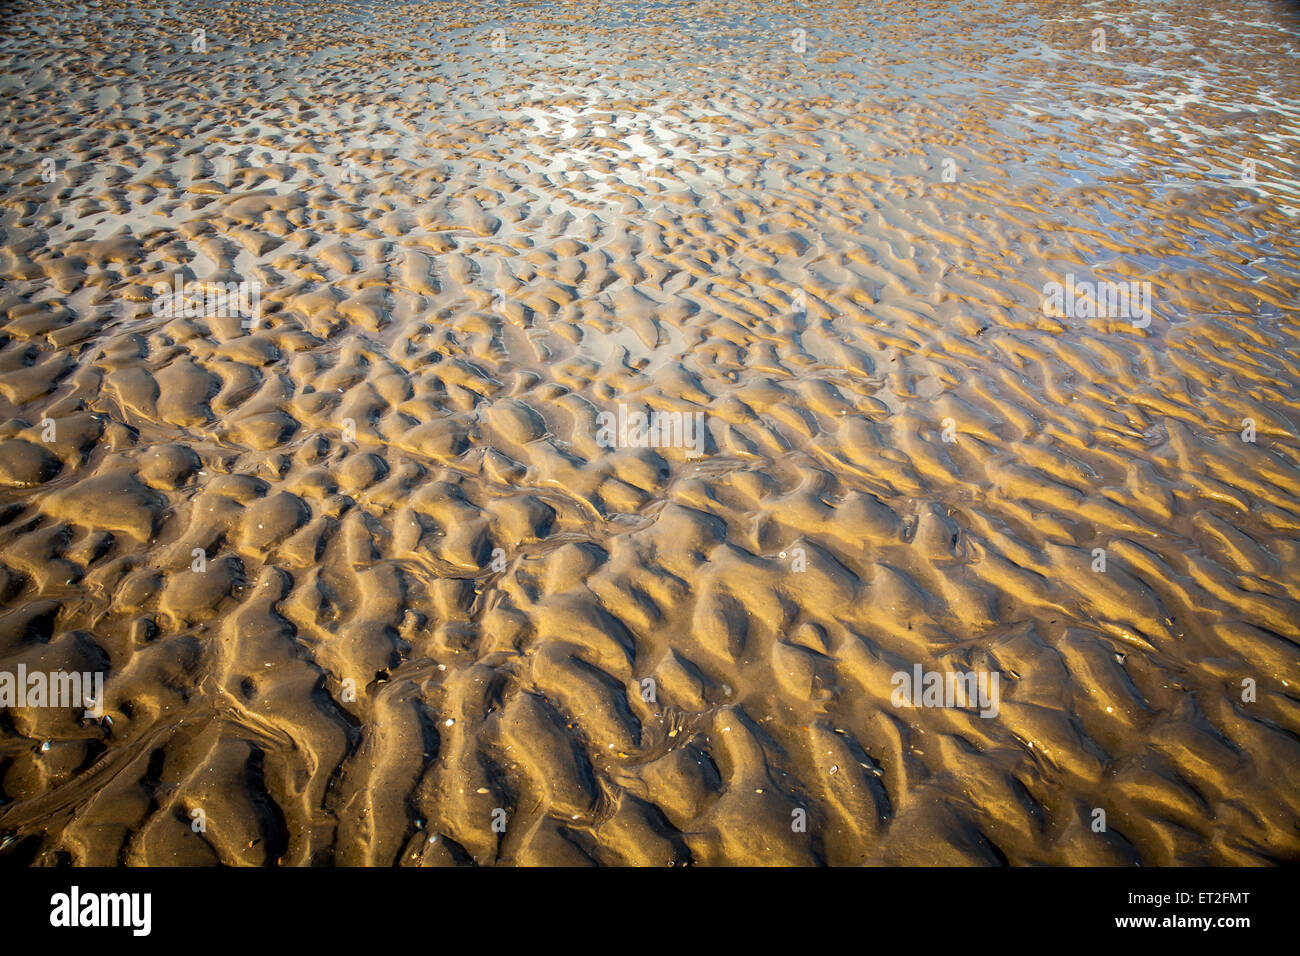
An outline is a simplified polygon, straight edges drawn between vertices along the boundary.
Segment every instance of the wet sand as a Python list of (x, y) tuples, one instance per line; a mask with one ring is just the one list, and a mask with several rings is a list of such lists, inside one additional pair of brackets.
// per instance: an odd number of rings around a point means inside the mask
[[(0, 861), (44, 864), (1256, 864), (1300, 860), (1300, 325), (1300, 62), (1297, 14), (1285, 3), (1044, 3), (540, 4), (3, 4), (0, 14), (0, 670), (103, 672), (103, 717), (51, 706), (0, 710)], [(894, 676), (915, 670), (997, 676), (997, 707), (898, 706)], [(1150, 322), (1043, 305), (1049, 283), (1149, 282)], [(189, 283), (256, 283), (260, 315), (167, 313), (159, 292)], [(651, 448), (601, 424), (651, 412), (704, 422), (697, 449), (683, 431)]]

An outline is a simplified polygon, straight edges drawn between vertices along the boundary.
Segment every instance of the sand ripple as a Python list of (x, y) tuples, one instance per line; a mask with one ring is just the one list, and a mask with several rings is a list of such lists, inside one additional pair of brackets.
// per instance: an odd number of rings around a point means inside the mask
[[(0, 88), (0, 668), (104, 670), (104, 720), (67, 709), (11, 709), (0, 714), (0, 845), (18, 859), (86, 863), (1252, 863), (1300, 859), (1300, 491), (1297, 21), (1283, 3), (1180, 4), (908, 4), (462, 4), (7, 5)], [(1152, 284), (1152, 322), (1047, 314), (1042, 289), (1068, 276)], [(891, 674), (923, 669), (998, 674), (1000, 712), (893, 706)], [(602, 448), (600, 414), (703, 413), (702, 448)], [(159, 314), (155, 284), (259, 282), (262, 316)]]

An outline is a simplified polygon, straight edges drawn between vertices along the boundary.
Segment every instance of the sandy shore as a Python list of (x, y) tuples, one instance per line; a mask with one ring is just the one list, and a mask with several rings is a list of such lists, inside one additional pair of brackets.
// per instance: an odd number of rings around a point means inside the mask
[[(318, 4), (4, 4), (0, 16), (0, 671), (102, 673), (99, 708), (12, 705), (0, 710), (0, 861), (51, 864), (1251, 864), (1300, 860), (1300, 231), (1300, 22), (1287, 3), (776, 3)], [(926, 674), (978, 676), (986, 703), (920, 700)]]

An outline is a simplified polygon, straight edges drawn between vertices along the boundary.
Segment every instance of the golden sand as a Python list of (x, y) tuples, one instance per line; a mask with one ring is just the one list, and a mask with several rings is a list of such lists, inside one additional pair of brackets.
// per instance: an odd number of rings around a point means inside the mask
[[(0, 711), (0, 857), (84, 864), (808, 863), (1247, 864), (1300, 859), (1300, 445), (1296, 403), (1300, 101), (1296, 17), (1283, 2), (1044, 3), (356, 4), (7, 4), (0, 15), (0, 670), (103, 672), (102, 717), (64, 706)], [(995, 677), (996, 706), (899, 706), (896, 674)], [(1150, 293), (1147, 315), (1083, 308), (1077, 289), (1102, 281)], [(185, 290), (230, 283), (234, 298), (184, 310)]]

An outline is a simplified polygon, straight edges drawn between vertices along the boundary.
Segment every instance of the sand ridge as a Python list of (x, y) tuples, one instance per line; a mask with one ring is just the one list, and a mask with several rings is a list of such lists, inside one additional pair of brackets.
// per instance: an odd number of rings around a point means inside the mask
[[(1300, 538), (1297, 331), (1295, 18), (1279, 3), (1208, 3), (1136, 13), (1077, 4), (813, 4), (797, 13), (768, 4), (450, 4), (6, 5), (0, 161), (0, 667), (105, 671), (104, 720), (31, 707), (0, 714), (0, 841), (14, 859), (91, 864), (1263, 863), (1300, 857), (1297, 823)], [(1151, 283), (1152, 321), (1047, 314), (1043, 286), (1066, 278)], [(999, 675), (999, 709), (897, 707), (890, 678), (915, 668)], [(600, 415), (704, 415), (703, 447), (603, 447)], [(258, 282), (260, 316), (157, 314), (155, 285)]]

